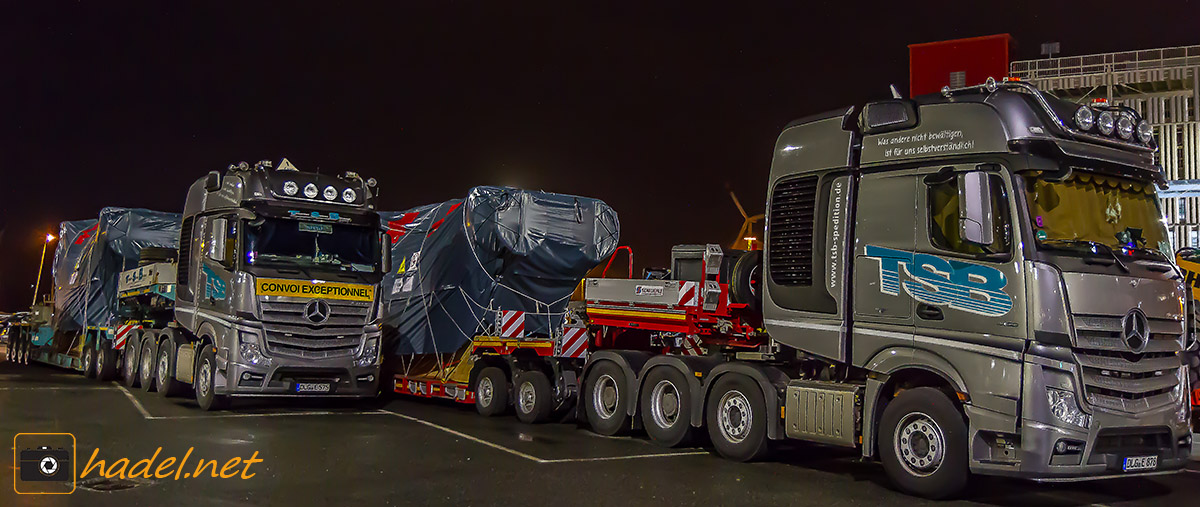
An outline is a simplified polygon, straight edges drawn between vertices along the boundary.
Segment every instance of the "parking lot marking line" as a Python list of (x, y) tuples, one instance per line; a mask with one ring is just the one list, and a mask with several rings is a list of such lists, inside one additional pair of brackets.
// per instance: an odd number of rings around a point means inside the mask
[(114, 383), (125, 395), (134, 405), (137, 409), (143, 416), (146, 419), (152, 419), (154, 418), (144, 407), (123, 385), (118, 384)]
[(0, 387), (0, 390), (98, 390), (111, 389), (110, 387), (102, 386), (76, 386), (74, 387), (70, 386), (30, 386), (26, 387)]
[(707, 451), (693, 451), (689, 452), (663, 453), (605, 457), (585, 458), (544, 459), (539, 461), (539, 463), (559, 463), (580, 462), (611, 461), (633, 459), (654, 458), (711, 454)]
[(403, 414), (386, 410), (381, 410), (383, 412), (445, 432), (486, 446), (494, 448), (525, 459), (539, 463), (544, 463), (548, 461), (504, 446), (475, 437), (441, 425)]
[(334, 415), (382, 415), (384, 412), (376, 411), (340, 412), (334, 411), (305, 411), (303, 412), (265, 413), (248, 414), (242, 413), (203, 415), (165, 416), (148, 416), (147, 419), (158, 420), (202, 419), (231, 418), (266, 417), (299, 416)]
[(1185, 469), (1186, 472), (1193, 473), (1200, 473), (1200, 470)]

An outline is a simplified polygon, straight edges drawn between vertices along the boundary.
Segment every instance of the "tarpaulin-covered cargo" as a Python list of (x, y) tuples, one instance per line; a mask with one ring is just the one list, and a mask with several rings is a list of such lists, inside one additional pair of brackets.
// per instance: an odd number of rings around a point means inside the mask
[(141, 250), (147, 247), (178, 248), (181, 214), (141, 209), (109, 207), (102, 210), (98, 220), (65, 222), (60, 225), (61, 241), (56, 250), (53, 268), (53, 277), (55, 281), (55, 329), (59, 331), (79, 330), (83, 325), (96, 326), (107, 326), (114, 323), (119, 275), (122, 271), (137, 266)]
[(617, 215), (603, 200), (521, 189), (483, 186), (472, 188), (467, 197), (399, 212), (381, 212), (392, 241), (392, 269), (384, 281), (385, 323), (395, 337), (390, 352), (396, 355), (453, 353), (477, 335), (493, 331), (500, 311), (523, 311), (525, 336), (547, 336), (560, 327), (569, 297), (583, 276), (618, 247), (619, 225)]

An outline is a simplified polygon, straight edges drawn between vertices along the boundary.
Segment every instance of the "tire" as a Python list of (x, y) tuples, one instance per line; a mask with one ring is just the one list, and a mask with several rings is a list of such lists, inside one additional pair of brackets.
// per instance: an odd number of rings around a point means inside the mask
[(509, 389), (507, 377), (502, 369), (495, 367), (486, 367), (480, 373), (474, 388), (476, 409), (479, 414), (488, 417), (499, 415), (505, 412), (508, 406)]
[(158, 345), (156, 355), (155, 379), (159, 395), (164, 398), (178, 396), (184, 392), (184, 385), (176, 379), (176, 361), (177, 347), (176, 342), (170, 333), (164, 333), (164, 337)]
[(139, 375), (140, 367), (139, 353), (142, 345), (141, 339), (142, 333), (139, 331), (132, 331), (133, 335), (129, 339), (121, 352), (121, 367), (122, 383), (129, 388), (136, 388), (140, 383)]
[(610, 436), (622, 434), (628, 431), (630, 426), (630, 417), (628, 413), (628, 400), (625, 392), (628, 386), (625, 374), (620, 366), (610, 361), (600, 361), (589, 372), (581, 395), (586, 418), (593, 431), (600, 434)]
[(215, 395), (215, 380), (217, 373), (217, 368), (215, 358), (215, 348), (210, 344), (205, 344), (196, 362), (196, 372), (194, 376), (193, 389), (197, 403), (203, 411), (221, 410), (227, 407), (229, 400), (228, 395)]
[(758, 383), (746, 376), (738, 374), (725, 374), (718, 379), (709, 394), (706, 405), (706, 424), (713, 446), (722, 457), (734, 461), (743, 462), (760, 460), (768, 454), (769, 448), (766, 428), (769, 419), (762, 391)]
[(967, 428), (962, 415), (948, 397), (938, 389), (927, 387), (904, 390), (886, 406), (880, 418), (878, 444), (882, 463), (889, 478), (902, 490), (910, 494), (933, 499), (943, 499), (961, 492), (966, 485), (969, 473)]
[(142, 390), (146, 392), (152, 392), (156, 390), (156, 368), (157, 364), (156, 357), (156, 337), (154, 333), (144, 333), (140, 350), (138, 354), (139, 364), (139, 382)]
[(762, 302), (762, 292), (761, 275), (763, 262), (761, 249), (745, 253), (736, 261), (730, 276), (730, 285), (731, 295), (734, 302), (747, 304), (750, 309), (756, 311), (761, 310)]
[(661, 366), (653, 369), (646, 375), (641, 392), (639, 410), (643, 426), (651, 441), (658, 445), (666, 447), (675, 447), (690, 441), (692, 436), (691, 415), (693, 409), (689, 384), (686, 377), (675, 368), (668, 366)]
[(529, 424), (541, 423), (547, 421), (550, 417), (554, 408), (553, 391), (549, 380), (543, 372), (536, 370), (520, 372), (516, 377), (513, 384), (513, 403), (518, 419), (523, 422)]
[(95, 366), (96, 347), (93, 343), (88, 345), (85, 345), (82, 360), (82, 373), (87, 378), (95, 378), (95, 371), (94, 364)]
[(111, 342), (107, 344), (102, 342), (98, 350), (95, 355), (95, 377), (99, 380), (105, 382), (110, 382), (116, 378), (118, 371), (118, 355), (117, 351), (111, 348)]

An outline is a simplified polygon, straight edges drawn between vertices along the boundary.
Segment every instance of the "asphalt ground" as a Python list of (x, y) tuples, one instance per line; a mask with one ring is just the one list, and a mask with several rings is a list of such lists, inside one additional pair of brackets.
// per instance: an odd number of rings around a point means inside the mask
[(1090, 505), (1196, 505), (1200, 500), (1200, 461), (1177, 475), (1054, 485), (999, 478), (974, 478), (965, 497), (949, 502), (929, 502), (894, 491), (878, 464), (859, 460), (853, 451), (796, 443), (779, 447), (768, 462), (744, 464), (723, 460), (703, 448), (662, 449), (639, 437), (605, 438), (566, 422), (527, 426), (512, 417), (482, 418), (469, 406), (402, 398), (369, 403), (260, 401), (236, 404), (231, 411), (201, 413), (190, 399), (171, 398), (86, 379), (76, 373), (43, 365), (22, 365), (0, 362), (0, 437), (11, 443), (18, 432), (69, 432), (77, 438), (76, 473), (80, 474), (93, 453), (108, 464), (125, 457), (132, 463), (152, 456), (161, 446), (155, 468), (168, 457), (190, 459), (178, 471), (192, 473), (197, 460), (215, 460), (224, 465), (233, 457), (262, 459), (245, 468), (244, 463), (230, 469), (228, 478), (173, 476), (169, 467), (162, 477), (135, 481), (103, 480), (95, 470), (68, 495), (17, 495), (12, 488), (19, 469), (10, 463), (0, 467), (0, 506), (113, 505), (256, 505), (552, 505), (922, 505), (1067, 506)]

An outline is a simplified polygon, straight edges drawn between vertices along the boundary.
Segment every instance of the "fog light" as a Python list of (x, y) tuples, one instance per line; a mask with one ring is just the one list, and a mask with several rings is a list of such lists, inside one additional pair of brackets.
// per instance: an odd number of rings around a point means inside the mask
[(1055, 443), (1053, 453), (1055, 455), (1079, 454), (1083, 452), (1084, 444), (1081, 442), (1072, 440), (1060, 439)]

